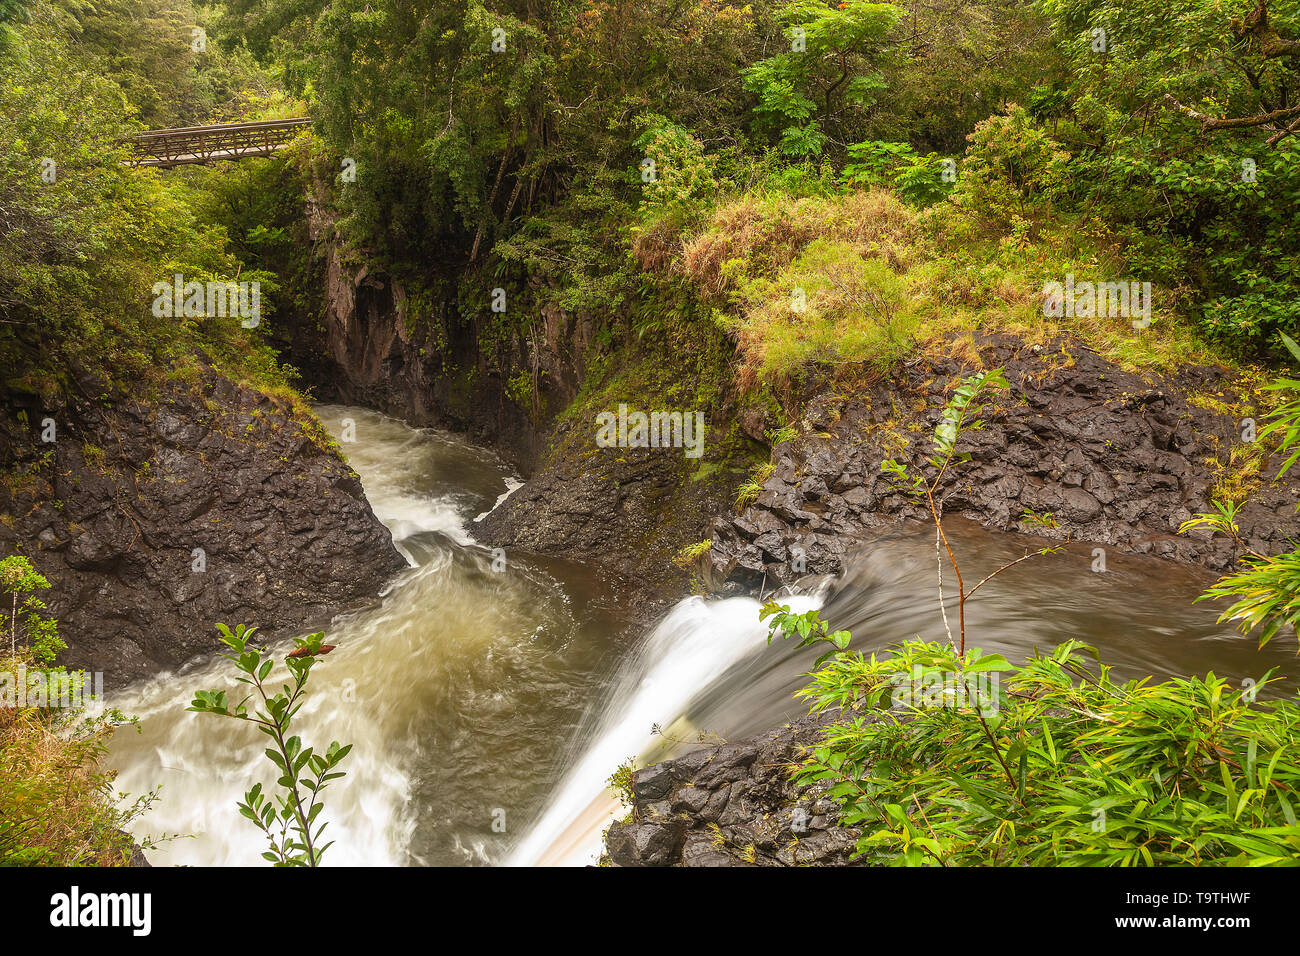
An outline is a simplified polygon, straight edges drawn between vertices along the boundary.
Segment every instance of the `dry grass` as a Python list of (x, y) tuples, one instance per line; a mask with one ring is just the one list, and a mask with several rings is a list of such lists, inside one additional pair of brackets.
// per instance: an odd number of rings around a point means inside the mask
[(1259, 442), (1239, 444), (1231, 448), (1226, 461), (1212, 457), (1206, 461), (1216, 478), (1209, 494), (1211, 500), (1233, 502), (1239, 504), (1247, 501), (1266, 481), (1263, 468), (1268, 455)]
[[(994, 233), (945, 203), (920, 213), (879, 188), (829, 197), (793, 197), (778, 193), (746, 194), (720, 204), (698, 228), (653, 222), (637, 239), (634, 252), (645, 270), (687, 277), (704, 296), (719, 303), (717, 315), (738, 346), (737, 384), (743, 392), (762, 382), (780, 388), (799, 381), (812, 366), (823, 376), (856, 364), (884, 372), (909, 354), (937, 355), (972, 352), (976, 333), (1009, 333), (1032, 345), (1046, 346), (1071, 336), (1122, 368), (1135, 373), (1174, 372), (1190, 364), (1230, 364), (1177, 315), (1182, 289), (1155, 287), (1151, 326), (1135, 331), (1130, 317), (1101, 315), (1054, 318), (1043, 314), (1043, 282), (1062, 282), (1070, 272), (1089, 281), (1123, 280), (1125, 268), (1118, 244), (1099, 223), (1056, 224), (1015, 238)], [(797, 294), (807, 298), (802, 311), (791, 302)]]
[(680, 229), (677, 223), (670, 218), (664, 217), (634, 229), (631, 246), (632, 255), (642, 269), (655, 274), (666, 274), (674, 270), (674, 264), (680, 251)]
[[(778, 385), (795, 378), (802, 367), (811, 363), (833, 366), (866, 361), (887, 366), (905, 352), (911, 324), (905, 276), (919, 263), (921, 225), (915, 214), (887, 191), (875, 190), (827, 198), (792, 198), (779, 194), (745, 195), (717, 207), (701, 229), (676, 234), (662, 222), (648, 225), (636, 238), (633, 252), (642, 268), (683, 275), (708, 297), (727, 298), (735, 307), (725, 321), (738, 346), (742, 360), (737, 369), (737, 383), (744, 392), (762, 380)], [(793, 304), (795, 295), (806, 298), (806, 306)]]
[[(102, 770), (99, 763), (112, 728), (102, 721), (87, 723), (76, 716), (33, 708), (0, 707), (0, 865), (115, 866), (128, 864), (133, 851), (133, 841), (123, 830), (134, 812), (124, 813), (116, 807), (111, 775)], [(0, 671), (17, 674), (17, 662), (0, 659)]]
[(863, 257), (881, 257), (897, 270), (905, 271), (912, 260), (913, 244), (921, 231), (916, 216), (889, 192), (874, 190), (828, 199), (812, 197), (794, 199), (747, 196), (717, 208), (705, 231), (684, 243), (678, 268), (708, 294), (719, 294), (734, 286), (735, 269), (728, 264), (743, 261), (750, 271), (778, 272), (791, 264), (806, 246), (818, 238), (848, 243)]

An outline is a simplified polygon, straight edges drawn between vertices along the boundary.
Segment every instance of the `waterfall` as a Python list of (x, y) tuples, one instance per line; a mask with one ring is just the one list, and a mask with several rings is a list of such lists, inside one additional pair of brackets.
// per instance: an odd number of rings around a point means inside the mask
[[(628, 646), (620, 599), (589, 565), (509, 551), (505, 560), (472, 540), (471, 519), (497, 505), (520, 484), (508, 466), (490, 453), (437, 430), (417, 429), (367, 410), (328, 405), (318, 411), (362, 479), (368, 498), (412, 566), (391, 581), (377, 606), (339, 617), (324, 629), (338, 648), (313, 670), (308, 701), (294, 726), (307, 744), (352, 743), (353, 749), (325, 800), (331, 847), (325, 864), (582, 865), (597, 861), (605, 828), (622, 812), (607, 780), (630, 757), (641, 767), (673, 755), (705, 734), (733, 741), (771, 729), (808, 710), (795, 696), (817, 654), (790, 641), (768, 643), (757, 600), (683, 599), (643, 638)], [(1016, 659), (1074, 636), (1095, 644), (1120, 675), (1215, 672), (1256, 679), (1271, 665), (1294, 674), (1294, 655), (1279, 641), (1260, 652), (1196, 600), (1205, 577), (1158, 562), (1112, 555), (1107, 574), (1093, 573), (1087, 544), (999, 575), (965, 610), (972, 643)], [(161, 786), (157, 804), (131, 827), (136, 838), (180, 835), (149, 855), (155, 865), (259, 865), (263, 838), (234, 808), (249, 785), (275, 780), (260, 737), (245, 725), (184, 710), (196, 689), (236, 689), (229, 662), (214, 657), (127, 687), (107, 703), (140, 718), (141, 732), (125, 726), (114, 733), (109, 758), (118, 789), (138, 796)], [(942, 640), (944, 627), (936, 607), (933, 533), (906, 531), (880, 538), (846, 559), (844, 572), (812, 594), (781, 598), (798, 613), (818, 607), (833, 626), (854, 632), (853, 649), (871, 651), (914, 636)], [(1023, 555), (1025, 543), (955, 524), (948, 533), (973, 579)], [(287, 650), (288, 634), (274, 640), (276, 656)]]
[[(652, 727), (671, 728), (677, 737), (689, 726), (691, 705), (729, 670), (766, 647), (768, 630), (759, 618), (760, 603), (748, 597), (709, 602), (695, 596), (679, 603), (622, 666), (610, 690), (587, 723), (593, 728), (583, 751), (557, 788), (546, 812), (508, 857), (508, 865), (583, 865), (597, 861), (604, 831), (620, 809), (606, 783), (612, 772), (630, 757), (643, 767), (656, 747)], [(819, 606), (816, 598), (801, 596), (787, 600), (794, 610), (802, 612)]]

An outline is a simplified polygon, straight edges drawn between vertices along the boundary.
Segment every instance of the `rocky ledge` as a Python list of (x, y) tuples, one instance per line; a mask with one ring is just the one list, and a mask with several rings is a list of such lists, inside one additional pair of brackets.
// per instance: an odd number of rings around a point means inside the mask
[(724, 745), (703, 747), (687, 755), (637, 771), (633, 778), (633, 806), (630, 816), (611, 825), (607, 833), (605, 864), (620, 866), (848, 866), (859, 830), (838, 825), (837, 808), (825, 794), (828, 782), (800, 788), (790, 781), (791, 771), (820, 739), (822, 729), (834, 722), (834, 715), (806, 716), (766, 734)]
[[(1236, 386), (1224, 369), (1191, 366), (1173, 380), (1153, 383), (1121, 370), (1077, 342), (1038, 348), (1001, 335), (980, 342), (983, 368), (1002, 367), (1011, 386), (984, 415), (984, 428), (967, 434), (958, 447), (972, 458), (950, 469), (941, 489), (945, 515), (961, 515), (996, 531), (1022, 531), (1049, 538), (1079, 540), (1222, 571), (1240, 555), (1229, 537), (1201, 532), (1179, 536), (1178, 526), (1197, 512), (1209, 511), (1217, 476), (1241, 468), (1232, 450), (1244, 450), (1242, 422), (1211, 407), (1232, 404)], [(933, 431), (958, 380), (972, 373), (974, 363), (953, 359), (910, 364), (892, 378), (844, 395), (825, 392), (808, 403), (802, 436), (773, 448), (774, 469), (757, 499), (740, 514), (714, 520), (711, 549), (701, 558), (701, 576), (714, 588), (755, 588), (794, 581), (804, 573), (836, 573), (842, 557), (872, 531), (908, 519), (930, 520), (925, 506), (902, 492), (881, 472), (881, 460), (894, 457), (916, 474), (926, 473)], [(1290, 476), (1282, 482), (1259, 481), (1238, 518), (1245, 544), (1262, 554), (1289, 550), (1300, 529), (1295, 507), (1300, 488)], [(1278, 466), (1259, 448), (1260, 475), (1272, 477)], [(1051, 516), (1057, 526), (1044, 528), (1028, 515)]]
[[(7, 476), (0, 489), (0, 554), (25, 553), (53, 586), (43, 595), (68, 645), (62, 663), (104, 673), (106, 688), (179, 664), (218, 647), (213, 622), (260, 624), (269, 635), (320, 626), (338, 612), (373, 597), (404, 562), (365, 499), (358, 478), (341, 459), (318, 424), (274, 398), (208, 371), (194, 384), (172, 382), (150, 401), (78, 402), (57, 410), (16, 405), (0, 417), (0, 464)], [(54, 422), (53, 442), (42, 441), (44, 420)]]
[(699, 541), (716, 515), (729, 511), (738, 475), (725, 470), (698, 480), (693, 476), (692, 462), (675, 449), (596, 449), (589, 417), (563, 420), (553, 433), (556, 449), (518, 491), (474, 526), (474, 535), (485, 544), (591, 562), (618, 584), (637, 627), (647, 623), (680, 597), (686, 585), (686, 575), (673, 565), (674, 556), (683, 545)]
[[(807, 403), (799, 437), (773, 448), (773, 469), (756, 500), (739, 513), (714, 519), (710, 549), (699, 557), (698, 575), (708, 589), (723, 592), (775, 587), (809, 574), (838, 573), (844, 557), (884, 529), (911, 519), (929, 521), (924, 505), (904, 494), (881, 472), (881, 460), (895, 457), (915, 474), (926, 473), (933, 432), (957, 382), (978, 368), (1003, 368), (1011, 387), (983, 416), (984, 428), (967, 434), (958, 447), (971, 457), (950, 470), (940, 490), (946, 515), (975, 520), (991, 530), (1029, 532), (1040, 538), (1070, 539), (1218, 570), (1228, 568), (1240, 555), (1238, 546), (1224, 535), (1177, 534), (1180, 523), (1210, 508), (1216, 484), (1223, 479), (1251, 492), (1237, 519), (1245, 545), (1263, 554), (1290, 550), (1300, 528), (1294, 505), (1300, 495), (1296, 480), (1269, 481), (1278, 468), (1265, 447), (1244, 448), (1242, 421), (1226, 410), (1247, 406), (1226, 369), (1190, 367), (1171, 380), (1153, 382), (1125, 372), (1076, 342), (1034, 347), (1007, 336), (981, 339), (978, 363), (959, 358), (914, 363), (865, 387), (825, 389)], [(639, 771), (634, 776), (633, 813), (607, 831), (605, 863), (626, 866), (840, 865), (849, 863), (857, 831), (836, 826), (835, 808), (822, 786), (796, 788), (789, 776), (829, 720), (808, 716), (768, 734), (695, 752)], [(1242, 481), (1238, 471), (1253, 458), (1257, 477)], [(1044, 527), (1033, 516), (1051, 516), (1056, 525)]]

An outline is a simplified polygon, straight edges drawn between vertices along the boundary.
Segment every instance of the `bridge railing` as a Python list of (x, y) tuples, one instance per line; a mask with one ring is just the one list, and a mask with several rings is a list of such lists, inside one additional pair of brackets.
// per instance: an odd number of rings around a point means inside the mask
[(287, 119), (154, 130), (134, 135), (127, 140), (131, 155), (128, 161), (131, 165), (162, 167), (236, 159), (251, 156), (268, 156), (287, 145), (311, 120), (308, 116)]

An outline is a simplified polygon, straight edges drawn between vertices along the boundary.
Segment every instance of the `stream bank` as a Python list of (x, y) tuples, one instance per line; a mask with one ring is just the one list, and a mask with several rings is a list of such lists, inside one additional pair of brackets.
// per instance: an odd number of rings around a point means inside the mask
[[(733, 485), (697, 487), (679, 455), (665, 450), (596, 447), (593, 407), (564, 416), (548, 441), (552, 451), (516, 496), (481, 525), (484, 541), (614, 563), (628, 579), (653, 584), (662, 596), (685, 583), (663, 571), (680, 545), (707, 538), (710, 546), (694, 558), (694, 582), (704, 593), (737, 594), (793, 583), (805, 574), (834, 574), (843, 569), (843, 556), (884, 531), (931, 518), (924, 505), (905, 494), (880, 471), (882, 459), (895, 458), (920, 475), (932, 450), (932, 434), (959, 380), (982, 368), (1003, 368), (1011, 387), (984, 415), (985, 427), (965, 434), (958, 449), (971, 457), (949, 469), (939, 493), (946, 516), (969, 519), (992, 531), (1029, 533), (1053, 542), (1088, 543), (1114, 555), (1147, 555), (1215, 572), (1230, 568), (1247, 547), (1265, 555), (1285, 551), (1300, 533), (1295, 477), (1271, 480), (1279, 465), (1262, 445), (1242, 440), (1246, 423), (1228, 410), (1250, 406), (1252, 398), (1225, 368), (1191, 367), (1168, 379), (1130, 374), (1074, 340), (1032, 346), (1006, 335), (980, 339), (976, 352), (943, 360), (916, 361), (851, 387), (826, 382), (803, 403), (796, 436), (771, 448), (770, 471), (756, 497), (742, 508), (733, 504), (736, 470), (725, 471)], [(1241, 543), (1203, 531), (1179, 535), (1179, 526), (1220, 499), (1248, 495), (1238, 515)]]
[(1011, 386), (984, 414), (984, 428), (964, 433), (957, 448), (971, 457), (950, 467), (938, 492), (945, 516), (966, 518), (997, 532), (1019, 531), (1058, 541), (1090, 543), (1119, 554), (1148, 555), (1222, 572), (1243, 553), (1229, 538), (1202, 531), (1180, 536), (1179, 525), (1241, 488), (1250, 493), (1237, 518), (1244, 544), (1263, 554), (1280, 553), (1300, 532), (1296, 479), (1267, 480), (1279, 467), (1262, 446), (1243, 441), (1243, 422), (1224, 411), (1249, 399), (1225, 368), (1191, 367), (1168, 379), (1131, 375), (1074, 340), (1032, 346), (1005, 335), (979, 339), (977, 355), (906, 364), (895, 374), (853, 392), (824, 388), (805, 406), (800, 437), (773, 448), (772, 471), (755, 500), (739, 513), (715, 520), (701, 572), (720, 589), (791, 583), (804, 573), (835, 573), (842, 569), (842, 555), (881, 530), (909, 520), (931, 521), (926, 505), (904, 493), (880, 470), (883, 459), (896, 458), (915, 475), (925, 473), (934, 431), (950, 395), (961, 379), (981, 369), (1002, 368)]
[[(269, 638), (324, 625), (340, 611), (366, 604), (405, 563), (367, 502), (360, 483), (319, 424), (290, 405), (207, 369), (194, 382), (170, 380), (156, 394), (112, 401), (71, 401), (54, 408), (16, 401), (0, 419), (0, 459), (11, 478), (0, 486), (0, 552), (23, 550), (52, 586), (45, 598), (68, 646), (59, 661), (71, 667), (104, 672), (108, 690), (212, 652), (221, 646), (213, 622), (259, 624)], [(53, 422), (52, 442), (41, 441), (44, 420)]]

